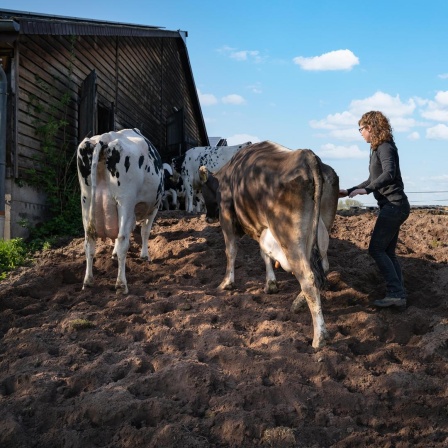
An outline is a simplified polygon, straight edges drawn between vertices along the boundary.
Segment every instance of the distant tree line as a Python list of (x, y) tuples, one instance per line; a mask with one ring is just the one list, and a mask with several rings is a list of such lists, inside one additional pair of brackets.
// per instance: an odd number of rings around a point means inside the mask
[(346, 198), (348, 199), (339, 200), (337, 209), (340, 210), (347, 210), (351, 208), (349, 207), (362, 207), (363, 205), (360, 201), (354, 200), (356, 199)]

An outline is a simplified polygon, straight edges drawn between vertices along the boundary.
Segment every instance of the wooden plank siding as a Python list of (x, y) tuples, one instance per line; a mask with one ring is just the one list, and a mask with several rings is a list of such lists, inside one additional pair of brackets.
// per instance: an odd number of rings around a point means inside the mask
[[(0, 28), (0, 54), (7, 77), (9, 87), (7, 118), (8, 131), (5, 179), (0, 179), (5, 185), (5, 198), (8, 202), (4, 235), (8, 238), (27, 237), (28, 231), (18, 224), (24, 219), (33, 225), (45, 220), (46, 201), (45, 192), (32, 187), (26, 182), (29, 168), (39, 168), (34, 160), (46, 160), (42, 143), (43, 138), (36, 133), (37, 128), (49, 123), (53, 109), (57, 109), (56, 120), (67, 119), (67, 124), (53, 139), (59, 151), (67, 150), (62, 156), (74, 157), (79, 140), (89, 133), (137, 127), (154, 144), (165, 162), (194, 145), (204, 146), (209, 143), (186, 46), (187, 32), (166, 30), (158, 27), (13, 11), (0, 8), (0, 19), (4, 26)], [(69, 103), (64, 105), (61, 100), (68, 95)]]
[[(27, 178), (26, 170), (36, 166), (33, 157), (38, 157), (42, 158), (40, 137), (36, 133), (36, 127), (48, 122), (49, 116), (47, 111), (49, 107), (55, 107), (62, 118), (65, 114), (69, 124), (66, 129), (69, 140), (72, 144), (71, 150), (73, 151), (77, 126), (77, 113), (76, 100), (77, 96), (73, 90), (78, 87), (68, 80), (70, 55), (65, 47), (60, 45), (57, 39), (47, 39), (41, 36), (31, 36), (20, 41), (19, 102), (17, 122), (18, 128), (18, 165), (20, 178)], [(60, 103), (60, 98), (71, 90), (72, 101), (65, 113)], [(33, 104), (37, 101), (44, 107), (42, 113), (37, 113)], [(58, 135), (54, 143), (62, 145), (62, 135)]]
[[(72, 100), (65, 113), (68, 121), (66, 140), (70, 142), (71, 150), (75, 151), (77, 143), (79, 89), (82, 82), (93, 69), (97, 72), (98, 103), (107, 109), (113, 102), (115, 109), (115, 129), (136, 127), (154, 143), (166, 161), (171, 157), (164, 154), (166, 147), (166, 121), (176, 108), (185, 110), (185, 127), (189, 141), (205, 144), (199, 131), (200, 126), (194, 112), (187, 79), (185, 75), (178, 44), (175, 39), (159, 38), (99, 36), (77, 36), (73, 45), (69, 36), (21, 35), (19, 43), (20, 55), (18, 125), (18, 157), (19, 177), (24, 177), (26, 169), (33, 166), (32, 156), (41, 152), (39, 138), (36, 134), (36, 121), (45, 122), (49, 117), (45, 110), (38, 115), (31, 104), (33, 98), (41, 103), (45, 109), (55, 106), (61, 110), (60, 97), (69, 92)], [(55, 141), (62, 145), (62, 135)], [(41, 88), (39, 83), (43, 84), (47, 90)]]

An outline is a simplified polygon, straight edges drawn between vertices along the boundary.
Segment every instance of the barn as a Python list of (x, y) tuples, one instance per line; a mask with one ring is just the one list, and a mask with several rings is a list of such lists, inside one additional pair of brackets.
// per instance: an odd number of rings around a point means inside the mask
[(35, 183), (51, 157), (66, 161), (67, 166), (72, 164), (77, 145), (84, 137), (125, 128), (138, 128), (157, 147), (164, 162), (194, 146), (203, 146), (209, 144), (186, 44), (188, 33), (180, 30), (170, 31), (160, 27), (48, 15), (0, 9), (0, 199), (0, 238), (8, 239), (27, 236), (26, 222), (28, 228), (42, 221), (47, 213), (46, 196)]

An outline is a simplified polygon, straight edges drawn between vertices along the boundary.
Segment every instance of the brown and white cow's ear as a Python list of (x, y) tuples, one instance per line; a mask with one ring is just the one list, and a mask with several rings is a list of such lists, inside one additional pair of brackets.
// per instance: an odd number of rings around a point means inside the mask
[(201, 183), (203, 183), (207, 182), (208, 176), (208, 171), (206, 166), (202, 165), (199, 169), (199, 178)]

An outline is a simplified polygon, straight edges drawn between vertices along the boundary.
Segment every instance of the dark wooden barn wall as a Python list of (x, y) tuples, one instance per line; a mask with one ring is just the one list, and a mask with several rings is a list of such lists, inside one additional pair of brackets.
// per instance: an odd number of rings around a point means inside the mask
[[(72, 44), (70, 36), (21, 35), (20, 40), (19, 70), (18, 151), (19, 178), (24, 169), (33, 166), (32, 155), (41, 150), (41, 144), (35, 132), (37, 118), (41, 123), (49, 117), (41, 111), (40, 118), (32, 105), (37, 100), (46, 107), (60, 104), (59, 98), (69, 91), (72, 99), (67, 111), (68, 126), (65, 141), (70, 142), (71, 150), (75, 151), (78, 140), (78, 110), (79, 90), (82, 82), (93, 69), (97, 74), (99, 104), (107, 106), (114, 102), (116, 129), (137, 127), (148, 137), (159, 150), (163, 158), (167, 160), (166, 147), (166, 120), (176, 108), (184, 108), (186, 139), (201, 145), (200, 126), (195, 115), (185, 73), (182, 64), (177, 39), (163, 38), (77, 36)], [(62, 135), (58, 142), (62, 145)]]

